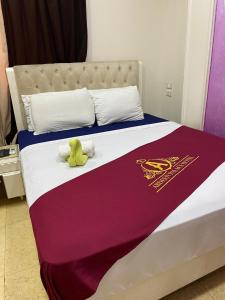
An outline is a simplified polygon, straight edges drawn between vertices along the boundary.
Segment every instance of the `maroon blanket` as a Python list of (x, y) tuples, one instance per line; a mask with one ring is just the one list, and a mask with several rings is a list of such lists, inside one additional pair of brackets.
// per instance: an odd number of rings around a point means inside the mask
[(169, 135), (157, 141), (143, 146), (107, 164), (62, 185), (50, 191), (38, 199), (30, 209), (30, 213), (37, 245), (41, 267), (41, 277), (50, 299), (77, 300), (86, 299), (94, 293), (102, 277), (113, 263), (133, 249), (144, 239), (180, 204), (225, 160), (225, 140), (185, 127), (181, 127)]

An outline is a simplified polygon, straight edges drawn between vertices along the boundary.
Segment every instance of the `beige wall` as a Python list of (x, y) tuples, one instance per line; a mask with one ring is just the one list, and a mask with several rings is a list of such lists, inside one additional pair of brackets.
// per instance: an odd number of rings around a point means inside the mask
[[(87, 0), (87, 10), (89, 41), (87, 60), (105, 60), (128, 59), (138, 59), (144, 62), (143, 99), (145, 111), (171, 120), (180, 121), (181, 116), (182, 92), (184, 64), (184, 55), (186, 28), (187, 8), (187, 0), (91, 0)], [(165, 96), (167, 83), (172, 83), (173, 87), (173, 96), (170, 98)]]

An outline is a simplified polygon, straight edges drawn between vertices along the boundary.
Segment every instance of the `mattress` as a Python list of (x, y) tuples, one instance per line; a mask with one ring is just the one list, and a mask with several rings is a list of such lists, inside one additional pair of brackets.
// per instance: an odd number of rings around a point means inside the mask
[(128, 121), (115, 123), (99, 126), (95, 122), (94, 126), (67, 130), (55, 132), (46, 133), (38, 135), (34, 135), (33, 132), (29, 132), (28, 130), (23, 130), (18, 133), (18, 142), (21, 150), (27, 146), (38, 143), (72, 137), (75, 136), (80, 136), (90, 134), (115, 130), (126, 128), (150, 124), (162, 122), (167, 120), (148, 114), (144, 114), (144, 119), (133, 121)]
[[(224, 183), (225, 171), (225, 162), (208, 177), (204, 183), (175, 210), (169, 216), (152, 234), (127, 255), (115, 263), (102, 280), (96, 294), (89, 299), (107, 299), (110, 295), (117, 294), (139, 283), (148, 278), (164, 271), (225, 244), (224, 238), (225, 234), (224, 222), (225, 212), (225, 187)], [(30, 145), (21, 151), (21, 162), (28, 205), (30, 206), (43, 194), (57, 186), (71, 179), (75, 178), (123, 155), (140, 146), (159, 139), (179, 128), (179, 124), (172, 122), (165, 122), (156, 124), (144, 125), (100, 133), (80, 137), (81, 140), (92, 138), (96, 148), (96, 154), (84, 167), (70, 168), (58, 158), (58, 145), (67, 142), (67, 139), (52, 141)]]

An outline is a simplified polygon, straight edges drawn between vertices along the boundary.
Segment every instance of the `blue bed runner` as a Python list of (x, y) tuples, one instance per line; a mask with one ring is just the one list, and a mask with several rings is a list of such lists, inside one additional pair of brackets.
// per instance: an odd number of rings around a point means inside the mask
[(100, 126), (97, 125), (97, 124), (92, 127), (79, 128), (75, 129), (55, 132), (45, 133), (46, 134), (35, 135), (27, 130), (20, 131), (18, 134), (18, 143), (21, 150), (26, 147), (33, 144), (56, 140), (72, 137), (86, 135), (91, 134), (108, 131), (116, 130), (131, 127), (150, 124), (162, 122), (167, 120), (148, 114), (144, 114), (144, 119), (136, 121), (129, 121)]

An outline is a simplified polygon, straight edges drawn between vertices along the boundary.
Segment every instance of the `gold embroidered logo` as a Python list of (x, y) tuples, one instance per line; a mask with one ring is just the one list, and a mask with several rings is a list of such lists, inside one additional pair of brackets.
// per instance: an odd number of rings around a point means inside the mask
[(156, 192), (160, 191), (178, 175), (188, 167), (195, 161), (200, 157), (195, 157), (187, 155), (187, 156), (181, 158), (179, 157), (173, 156), (168, 158), (152, 159), (140, 159), (135, 162), (140, 165), (142, 170), (144, 174), (144, 179), (145, 177), (148, 181), (148, 185), (153, 187)]

